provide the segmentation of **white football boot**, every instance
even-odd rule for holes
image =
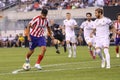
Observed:
[[[42,70],[42,66],[41,68],[40,64],[35,64],[35,66],[33,66],[39,70]]]

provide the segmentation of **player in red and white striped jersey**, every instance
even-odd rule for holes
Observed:
[[[119,20],[115,21],[114,26],[114,35],[115,33],[114,37],[115,35],[115,39],[116,51],[116,57],[120,57],[119,53],[119,49],[120,37],[120,13],[117,14],[117,19]]]
[[[41,15],[37,16],[32,19],[27,27],[27,34],[29,42],[29,49],[30,49],[26,56],[26,63],[29,63],[29,59],[30,57],[33,53],[35,48],[37,47],[41,47],[41,54],[39,55],[36,63],[35,66],[37,69],[41,69],[41,66],[39,65],[43,58],[46,51],[46,41],[45,37],[46,29],[47,29],[51,37],[51,28],[50,30],[48,19],[46,17],[48,13],[48,10],[44,9],[41,11]]]

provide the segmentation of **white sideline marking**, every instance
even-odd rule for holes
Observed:
[[[74,70],[78,70],[87,69],[91,69],[100,68],[100,66],[98,67],[89,67],[77,68],[73,68],[61,69],[56,69],[46,70],[42,70],[32,71],[28,72],[30,71],[20,72],[21,73],[25,73],[23,74],[27,73],[31,73],[42,72],[54,72],[61,71]],[[119,66],[120,68],[120,65],[116,65],[111,67],[115,67]]]
[[[32,71],[28,71],[20,72],[24,70],[23,69],[19,69],[12,71],[12,74],[11,72],[7,73],[0,73],[0,75],[7,75],[21,73],[28,73],[41,72],[51,72],[60,71],[71,70],[75,70],[88,69],[101,68],[99,66],[97,67],[87,67],[79,68],[81,67],[76,68],[72,68],[62,69],[56,69],[46,70],[42,70]],[[94,62],[100,62],[98,61],[89,61],[85,62],[77,62],[67,63],[55,64],[45,65],[41,67],[51,67],[64,65],[73,64],[85,63]],[[111,67],[118,67],[116,66],[120,67],[120,65],[115,65]],[[33,66],[32,68],[34,68]]]
[[[51,67],[64,65],[75,64],[83,63],[94,62],[100,62],[98,61],[89,61],[85,62],[77,62],[67,63],[55,64],[45,65],[41,67]],[[23,69],[18,69],[13,71],[12,70],[12,74],[16,74],[21,71],[23,71]],[[31,69],[33,68],[35,67],[31,67]],[[44,71],[46,70],[42,70],[40,71]],[[49,71],[48,69],[47,71]],[[62,68],[62,70],[63,70],[63,69]]]

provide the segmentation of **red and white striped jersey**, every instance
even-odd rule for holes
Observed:
[[[37,37],[46,36],[43,34],[45,34],[47,26],[48,28],[49,26],[49,22],[47,18],[41,18],[41,16],[37,16],[35,17],[28,23],[32,26],[30,30],[30,35],[35,36],[33,37]]]
[[[120,29],[120,23],[117,21],[115,21],[114,26],[117,32],[118,31],[119,33]],[[116,38],[120,38],[120,35],[118,34],[116,34]]]

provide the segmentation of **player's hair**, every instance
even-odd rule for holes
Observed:
[[[92,16],[92,13],[88,12],[87,14],[86,12],[86,17],[88,15]]]
[[[45,17],[48,13],[48,10],[46,9],[42,9],[41,14],[43,14]]]
[[[120,16],[120,13],[117,13],[117,17]]]
[[[72,14],[68,12],[67,12],[66,14]]]
[[[99,8],[98,8],[94,11],[98,11],[96,12],[103,14],[103,9]]]

